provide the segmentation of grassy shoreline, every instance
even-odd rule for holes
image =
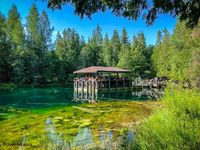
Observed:
[[[152,115],[143,121],[136,131],[137,132],[136,143],[134,149],[192,149],[194,150],[199,149],[200,145],[200,89],[184,89],[179,87],[173,88],[175,87],[169,87],[166,90],[165,95],[162,99],[163,105],[163,109],[155,111]]]

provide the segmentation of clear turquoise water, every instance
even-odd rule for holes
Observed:
[[[80,103],[84,102],[80,100],[77,102],[73,101],[74,97],[73,92],[73,88],[59,87],[45,87],[41,88],[23,87],[18,87],[16,88],[4,90],[0,90],[0,105],[3,106],[10,106],[18,108],[42,108],[55,106],[66,105],[70,105]],[[102,101],[109,101],[130,100],[149,100],[158,98],[159,94],[159,92],[153,91],[149,89],[145,89],[141,90],[124,91],[118,92],[107,92],[99,93],[98,95],[98,99]]]
[[[0,123],[9,118],[9,115],[11,115],[17,111],[23,109],[23,111],[35,111],[39,113],[55,108],[61,109],[59,108],[65,106],[77,105],[80,103],[86,102],[81,100],[77,101],[78,102],[74,101],[74,93],[73,88],[59,87],[31,88],[33,87],[19,87],[5,90],[0,90]],[[65,149],[71,149],[68,147],[79,148],[81,147],[87,150],[87,146],[91,147],[95,147],[96,141],[93,140],[93,136],[90,127],[84,128],[78,128],[78,133],[71,140],[71,144],[67,143],[62,137],[62,135],[65,135],[65,131],[57,133],[56,128],[48,117],[44,123],[46,124],[47,128],[45,129],[48,133],[47,137],[55,149],[61,147]],[[157,99],[160,95],[160,91],[155,89],[154,90],[146,89],[142,89],[138,90],[115,92],[103,92],[98,94],[98,101],[119,101],[123,100],[130,101],[136,101],[134,100],[141,101],[146,100]],[[99,143],[102,147],[102,149],[108,148],[111,149],[114,147],[118,148],[125,143],[128,144],[134,139],[134,134],[132,131],[128,131],[124,139],[122,136],[117,137],[117,139],[114,143],[113,134],[113,130],[107,131],[106,132],[103,128],[99,136]],[[17,108],[15,112],[9,112],[10,108]],[[20,143],[25,143],[26,137],[22,135],[22,142]],[[12,132],[13,136],[16,134]]]

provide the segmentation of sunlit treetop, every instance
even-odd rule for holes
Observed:
[[[155,20],[158,16],[160,14],[170,13],[173,17],[178,17],[182,21],[186,21],[188,27],[195,27],[198,23],[198,22],[200,15],[200,4],[199,0],[45,0],[43,1],[48,1],[48,7],[52,9],[61,9],[63,5],[71,4],[74,6],[76,14],[81,17],[87,16],[90,18],[92,14],[93,14],[100,11],[104,12],[107,10],[111,10],[114,15],[118,16],[122,16],[131,20],[136,20],[139,18],[138,17],[142,16],[144,20],[145,20],[147,25],[151,25]]]

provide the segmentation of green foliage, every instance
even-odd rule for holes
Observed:
[[[174,30],[174,32],[172,36],[171,37],[166,29],[165,28],[163,39],[159,31],[158,34],[157,44],[155,47],[153,51],[152,58],[153,64],[155,65],[157,72],[157,76],[165,76],[171,79],[175,80],[179,80],[183,82],[188,81],[195,81],[200,75],[199,71],[198,71],[200,61],[199,60],[198,53],[200,52],[200,48],[199,41],[200,43],[199,25],[195,28],[192,30],[187,28],[185,24],[179,21],[178,22]],[[162,39],[161,43],[160,39]]]
[[[118,64],[119,58],[118,60],[121,44],[119,34],[117,30],[114,30],[113,33],[110,43],[111,45],[110,44],[111,48],[111,55],[112,53],[111,58],[112,66],[116,66]]]
[[[136,77],[140,76],[144,78],[148,78],[152,77],[154,73],[152,67],[153,69],[151,62],[152,48],[151,46],[147,47],[143,31],[136,36],[134,36],[133,41],[131,47],[129,43],[130,42],[127,42],[121,45],[120,59],[118,65],[120,67],[125,68],[131,70],[132,74],[132,77],[136,78]],[[125,35],[122,32],[122,39],[124,39],[123,35]],[[126,40],[124,41],[129,41],[127,40]],[[125,34],[125,31],[124,32]],[[127,38],[128,40],[128,37]]]
[[[151,73],[150,66],[152,66],[149,60],[149,56],[151,55],[151,50],[146,45],[143,33],[138,35],[137,39],[133,45],[130,44],[128,34],[124,27],[120,36],[117,30],[114,30],[111,40],[106,33],[104,40],[102,37],[101,29],[99,25],[94,29],[91,36],[86,43],[83,37],[80,37],[78,33],[73,29],[66,29],[61,33],[58,32],[54,47],[52,44],[52,37],[53,29],[51,26],[47,13],[44,11],[40,14],[35,4],[33,4],[27,17],[26,29],[25,27],[24,29],[20,19],[20,15],[15,5],[13,5],[8,14],[7,21],[2,14],[0,24],[2,28],[0,33],[1,39],[1,45],[0,54],[1,58],[0,63],[0,82],[13,82],[16,84],[28,84],[39,85],[54,82],[65,83],[71,80],[73,76],[72,74],[75,70],[90,66],[118,66],[132,70],[135,78],[139,75],[143,77],[148,77]]]
[[[128,33],[124,27],[120,36],[116,29],[110,39],[107,34],[102,39],[101,27],[97,25],[87,43],[85,41],[74,29],[65,29],[62,33],[58,33],[54,48],[51,41],[53,29],[51,25],[47,14],[44,10],[40,15],[34,3],[30,10],[27,18],[26,31],[24,29],[21,22],[19,13],[17,10],[16,6],[12,6],[8,14],[8,18],[1,17],[1,53],[0,70],[1,82],[13,82],[17,84],[33,84],[37,85],[55,82],[65,83],[73,77],[72,73],[75,70],[90,66],[118,66],[132,71],[131,77],[135,78],[139,76],[143,78],[151,78],[155,76],[155,69],[158,76],[166,76],[171,79],[184,81],[191,80],[194,84],[199,85],[199,46],[200,41],[199,34],[199,25],[193,29],[187,29],[185,23],[178,22],[173,34],[171,37],[168,31],[164,29],[164,35],[162,36],[161,32],[158,32],[156,46],[147,46],[143,32],[138,33],[133,39],[133,41],[129,41]]]
[[[58,74],[57,76],[59,81],[63,82],[66,81],[68,75],[78,68],[77,67],[79,64],[79,60],[80,52],[82,47],[81,42],[81,40],[77,32],[73,29],[68,28],[68,29],[63,31],[62,35],[61,36],[59,32],[57,35],[56,44],[56,48],[55,53],[59,60],[59,62],[58,60],[59,65],[57,65],[57,70]]]
[[[150,1],[146,0],[142,0],[138,1],[132,0],[127,1],[121,0],[94,0],[84,1],[70,0],[72,1],[66,0],[50,0],[52,1],[48,1],[48,7],[52,8],[53,9],[57,9],[57,8],[61,9],[62,5],[64,5],[67,3],[73,4],[71,5],[75,7],[75,13],[82,17],[86,16],[85,15],[89,17],[94,13],[101,11],[103,12],[109,9],[110,9],[112,13],[118,16],[122,16],[126,18],[135,20],[139,18],[141,16],[145,19],[147,24],[151,25],[158,16],[160,14],[168,13],[172,15],[172,16],[176,16],[180,17],[181,21],[186,21],[189,27],[193,27],[198,24],[199,19],[200,15],[200,5],[198,1],[194,0],[185,1],[183,0],[172,1],[160,0],[152,0]]]
[[[137,132],[136,142],[139,149],[198,149],[200,144],[200,125],[199,127],[200,121],[200,103],[199,99],[200,95],[199,88],[198,90],[180,89],[176,89],[171,87],[166,90],[165,95],[163,99],[163,107],[161,110],[157,110],[154,114],[147,119],[138,127]]]
[[[24,65],[23,58],[24,50],[25,35],[20,19],[20,15],[15,5],[13,5],[8,14],[7,27],[7,32],[6,32],[12,46],[11,49],[11,59],[9,62],[11,66],[12,71],[11,72],[11,77],[13,82],[18,83],[22,81],[25,74],[23,69],[25,64]]]
[[[39,27],[40,29],[39,25],[40,27],[39,20],[40,18],[38,10],[35,4],[33,4],[29,12],[29,14],[27,18],[27,29],[29,34],[29,38],[32,40],[32,44],[36,44],[37,47],[39,45],[37,45],[40,41],[40,32]]]
[[[170,56],[171,53],[170,52],[171,48],[170,50],[170,36],[168,31],[166,30],[168,29],[165,29],[163,30],[164,34],[163,39],[161,44],[158,44],[156,48],[155,46],[154,52],[152,56],[153,61],[155,66],[156,66],[157,70],[157,75],[160,76],[166,76],[168,77],[170,73],[171,70],[170,69],[169,60],[171,59]],[[161,32],[158,32],[158,37],[160,33]]]
[[[112,62],[113,64],[112,59],[112,49],[111,51],[112,47],[111,49],[111,43],[107,33],[106,33],[105,37],[103,43],[104,41],[103,46],[103,60],[107,67],[108,66],[112,66]]]
[[[10,62],[11,58],[11,43],[8,41],[6,33],[6,20],[4,16],[0,13],[0,82],[9,82],[9,81],[11,78],[10,72],[11,70],[11,66],[9,62]]]

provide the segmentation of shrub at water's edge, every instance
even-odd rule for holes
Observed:
[[[0,90],[7,90],[12,89],[16,87],[16,85],[12,83],[0,83]]]
[[[172,89],[168,88],[163,99],[163,103],[164,108],[158,111],[157,111],[140,125],[137,130],[136,145],[133,147],[136,149],[198,149],[200,146],[200,94],[199,89]]]

